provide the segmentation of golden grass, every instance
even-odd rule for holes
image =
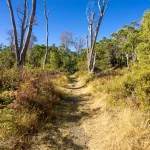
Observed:
[[[84,123],[84,127],[88,134],[90,138],[90,141],[88,147],[92,150],[99,150],[97,149],[104,150],[149,150],[150,148],[150,116],[149,112],[144,112],[137,108],[133,107],[124,106],[118,107],[119,106],[112,107],[108,104],[108,100],[109,94],[107,90],[108,90],[108,86],[112,86],[111,82],[117,81],[117,78],[123,76],[129,72],[126,71],[123,71],[119,72],[115,75],[111,75],[99,77],[94,79],[93,81],[89,82],[88,86],[93,96],[94,94],[93,103],[91,106],[91,110],[95,112],[95,116],[91,119],[89,119]]]
[[[98,150],[96,149],[105,150],[149,150],[150,148],[150,133],[149,116],[142,113],[137,110],[125,109],[120,112],[105,112],[96,116],[85,123],[84,125],[88,134],[90,137],[89,148],[93,150]]]
[[[25,80],[17,82],[17,90],[15,87],[11,92],[8,87],[2,89],[3,90],[0,94],[1,101],[5,101],[0,104],[0,105],[4,103],[5,108],[0,110],[0,149],[19,149],[23,143],[23,148],[26,144],[30,144],[31,141],[26,139],[32,136],[40,130],[42,125],[48,120],[50,121],[58,116],[58,105],[60,105],[60,101],[61,93],[56,87],[65,85],[68,81],[68,79],[66,75],[62,73],[56,71],[44,70],[25,70]],[[3,83],[8,83],[7,79],[10,75],[8,74],[6,79],[4,75],[1,79]],[[60,82],[57,82],[57,86],[53,83],[60,80]],[[15,82],[18,81],[16,76]],[[8,84],[9,87],[13,86]]]

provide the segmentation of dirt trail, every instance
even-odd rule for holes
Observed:
[[[95,123],[98,123],[96,118],[96,111],[100,109],[100,108],[93,107],[93,96],[90,92],[90,91],[89,87],[85,85],[81,85],[80,81],[79,81],[71,75],[71,80],[66,87],[62,89],[66,96],[65,97],[63,101],[63,105],[59,110],[61,115],[58,116],[61,116],[55,120],[52,125],[49,123],[44,127],[43,132],[36,136],[34,140],[36,144],[32,147],[32,149],[41,150],[99,150],[99,142],[100,141],[95,141],[101,137],[96,136],[97,125],[95,127]],[[94,140],[96,143],[92,142]]]

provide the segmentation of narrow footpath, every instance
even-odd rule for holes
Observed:
[[[64,101],[63,99],[63,104],[60,109],[60,113],[59,118],[55,119],[57,120],[52,123],[54,124],[47,124],[45,128],[44,126],[44,131],[35,137],[35,143],[32,149],[37,150],[99,150],[99,144],[100,144],[98,139],[100,138],[98,133],[100,129],[99,128],[99,120],[97,120],[97,116],[100,109],[101,108],[96,105],[94,105],[93,96],[90,89],[91,88],[86,85],[82,85],[78,79],[77,79],[72,76],[70,78],[70,82],[66,87],[62,89],[65,94]]]

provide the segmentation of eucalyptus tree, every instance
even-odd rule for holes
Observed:
[[[88,39],[87,37],[87,42],[88,52],[87,50],[88,56],[88,69],[89,73],[95,72],[94,71],[95,64],[96,60],[96,57],[95,46],[99,31],[102,21],[108,7],[108,5],[110,1],[111,0],[98,0],[98,6],[99,10],[97,14],[95,10],[94,12],[94,2],[90,2],[87,7],[86,12],[87,18],[89,25],[89,29],[88,27],[90,34],[90,47],[88,44]]]
[[[66,31],[64,31],[61,36],[60,41],[61,41],[61,45],[64,45],[66,51],[70,50],[69,49],[69,46],[72,46],[73,36],[72,32]]]
[[[79,54],[84,47],[85,45],[85,39],[81,37],[77,37],[73,38],[73,39],[72,43],[76,50],[77,54],[78,56]]]
[[[49,9],[47,13],[46,10],[47,12],[46,5],[46,0],[44,0],[44,13],[46,21],[46,51],[43,64],[43,69],[45,66],[45,65],[49,63],[49,58],[50,60],[49,55],[49,51],[48,47],[49,39],[49,24],[48,26],[49,21],[48,23],[49,19],[50,10]]]
[[[9,40],[10,51],[12,52],[13,51],[14,43],[14,35],[13,30],[8,30],[6,31],[7,37],[8,42]]]
[[[9,9],[11,21],[12,22],[12,26],[14,34],[14,41],[16,56],[16,60],[17,66],[23,66],[25,63],[25,59],[27,51],[30,41],[30,40],[32,33],[33,25],[36,24],[35,16],[36,14],[36,0],[32,0],[32,10],[30,15],[29,17],[28,2],[29,1],[25,0],[24,1],[23,11],[19,9],[17,9],[18,20],[19,19],[21,23],[21,30],[20,37],[20,41],[18,41],[18,34],[16,24],[16,22],[11,0],[6,0]]]

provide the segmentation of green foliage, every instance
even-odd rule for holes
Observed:
[[[50,67],[57,70],[61,67],[61,60],[60,53],[59,53],[52,51],[50,54]]]
[[[111,46],[110,48],[110,43],[111,41],[109,39],[103,38],[103,40],[102,40],[98,43],[96,45],[95,50],[97,55],[96,58],[97,59],[96,64],[96,68],[100,69],[101,70],[105,69],[103,68],[108,68],[109,66],[109,59],[110,61],[109,53]]]
[[[146,11],[144,15],[142,20],[141,33],[141,39],[146,42],[147,41],[149,41],[150,37],[149,33],[150,31],[150,11]]]
[[[66,72],[70,74],[73,74],[76,70],[77,57],[76,53],[70,52],[71,51],[66,51],[62,48],[64,47],[56,47],[53,43],[53,45],[49,47],[49,55],[50,60],[48,61],[51,62],[44,67],[53,69],[57,70],[60,70],[64,72]],[[34,45],[33,49],[30,49],[29,53],[28,51],[27,63],[31,66],[35,68],[36,67],[43,67],[43,62],[45,54],[45,49],[47,48],[43,45]]]
[[[5,68],[9,69],[13,67],[15,63],[15,54],[12,52],[10,52],[9,47],[5,47],[7,48],[4,48],[2,52],[0,52],[0,69]]]
[[[67,73],[71,74],[75,73],[76,69],[76,62],[75,58],[73,54],[70,54],[70,55],[63,57],[62,61],[63,63],[62,67],[62,71],[69,72]]]
[[[149,43],[145,43],[144,42],[140,43],[137,47],[138,56],[138,60],[140,64],[138,65],[144,66],[148,65],[149,67],[150,61],[150,44]]]
[[[130,73],[123,76],[124,77],[117,78],[116,76],[116,79],[112,81],[112,83],[108,85],[108,95],[109,93],[108,99],[109,103],[113,106],[126,106],[139,108],[145,111],[149,111],[150,109],[150,71],[141,68],[141,70],[134,70]]]
[[[29,64],[33,65],[33,67],[41,67],[42,61],[44,57],[46,49],[47,48],[43,45],[39,46],[41,45],[34,45],[33,49],[28,52],[28,59],[27,57]]]
[[[1,93],[0,94],[0,104],[5,105],[7,105],[12,102],[15,98],[14,92],[12,91],[5,91]]]
[[[21,76],[21,71],[17,71],[17,69],[8,69],[10,70],[6,69],[2,69],[4,70],[0,70],[0,90],[2,91],[7,90],[11,91],[9,90],[17,89],[21,81],[22,81]]]

